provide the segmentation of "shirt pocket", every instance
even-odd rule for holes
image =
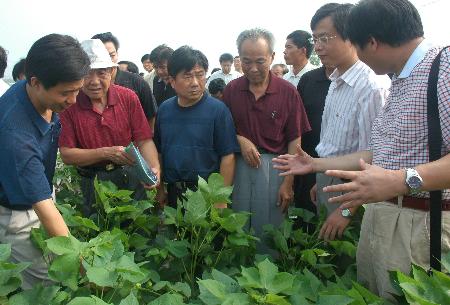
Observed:
[[[283,129],[286,122],[286,117],[281,111],[277,110],[273,110],[271,111],[265,111],[263,114],[263,120],[260,125],[262,136],[267,139],[276,142],[282,141],[283,137]]]

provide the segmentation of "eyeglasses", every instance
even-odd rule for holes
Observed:
[[[333,35],[335,36],[326,36],[314,37],[309,39],[309,42],[313,44],[319,44],[324,45],[328,44],[329,40],[333,39],[337,37],[337,35]]]

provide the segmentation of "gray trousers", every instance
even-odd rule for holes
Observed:
[[[142,200],[147,199],[145,189],[143,185],[131,171],[129,168],[125,167],[123,169],[119,169],[112,171],[98,171],[96,174],[98,180],[105,181],[110,181],[114,183],[119,189],[124,189],[134,191],[133,195],[133,199],[138,200]],[[95,194],[94,181],[95,177],[87,177],[81,176],[80,187],[84,198],[83,213],[85,217],[89,217],[93,213],[92,208],[93,204],[95,204]]]
[[[338,196],[343,194],[343,192],[324,193],[322,189],[327,186],[340,184],[345,183],[342,179],[328,176],[322,173],[316,173],[317,195],[317,201],[318,211],[320,211],[321,207],[324,206],[327,208],[327,217],[341,205],[334,203],[328,203],[328,199],[332,197]]]
[[[234,187],[232,197],[232,209],[236,211],[244,211],[252,213],[246,228],[254,228],[256,237],[262,237],[263,233],[263,225],[267,224],[271,224],[276,227],[280,225],[285,216],[277,205],[279,189],[284,177],[279,176],[279,171],[273,168],[272,159],[276,155],[268,154],[261,154],[261,166],[258,168],[253,168],[248,165],[241,155],[236,155],[236,165],[234,181]]]
[[[36,214],[33,209],[22,211],[16,211],[0,206],[0,243],[11,244],[11,254],[10,261],[14,263],[25,262],[29,262],[33,265],[30,266],[21,273],[23,281],[22,286],[23,289],[30,289],[35,285],[39,283],[46,285],[50,284],[51,282],[48,278],[47,265],[43,258],[42,252],[34,245],[30,238],[31,229],[40,227],[40,222]]]

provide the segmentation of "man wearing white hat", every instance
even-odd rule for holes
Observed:
[[[113,182],[121,189],[128,189],[134,191],[133,199],[140,200],[145,198],[145,188],[125,166],[135,163],[123,149],[132,141],[138,147],[142,155],[159,179],[160,166],[156,149],[152,139],[153,135],[136,94],[131,90],[111,83],[112,67],[118,66],[111,59],[103,43],[98,39],[84,40],[81,45],[91,60],[90,73],[84,78],[84,85],[74,105],[60,115],[63,128],[59,142],[61,156],[64,163],[77,166],[78,172],[81,176],[81,186],[84,198],[84,213],[89,216],[92,212],[92,205],[95,201],[94,184],[95,177],[101,180],[108,180]]]

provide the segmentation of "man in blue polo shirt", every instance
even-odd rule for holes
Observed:
[[[52,183],[55,167],[59,135],[61,127],[57,113],[62,111],[75,103],[77,94],[83,85],[83,76],[89,72],[89,59],[79,44],[73,37],[56,34],[50,34],[36,41],[31,48],[26,59],[26,80],[15,83],[0,99],[0,170],[0,243],[11,243],[11,261],[16,262],[32,262],[31,266],[22,273],[23,279],[22,288],[27,289],[36,284],[48,281],[46,264],[40,252],[30,240],[31,229],[42,225],[50,236],[67,236],[69,232],[67,227],[52,199]]]
[[[218,172],[223,176],[225,185],[231,185],[233,180],[235,163],[234,153],[239,151],[234,125],[231,114],[225,104],[205,93],[206,73],[208,66],[208,62],[205,56],[199,51],[185,46],[175,50],[168,62],[170,82],[177,95],[165,101],[160,107],[157,115],[155,127],[155,142],[162,159],[162,166],[163,180],[167,183],[168,203],[174,207],[187,188],[196,189],[198,176],[207,179],[211,173]],[[161,183],[159,195],[164,194]],[[159,202],[163,202],[165,198],[161,195]]]

